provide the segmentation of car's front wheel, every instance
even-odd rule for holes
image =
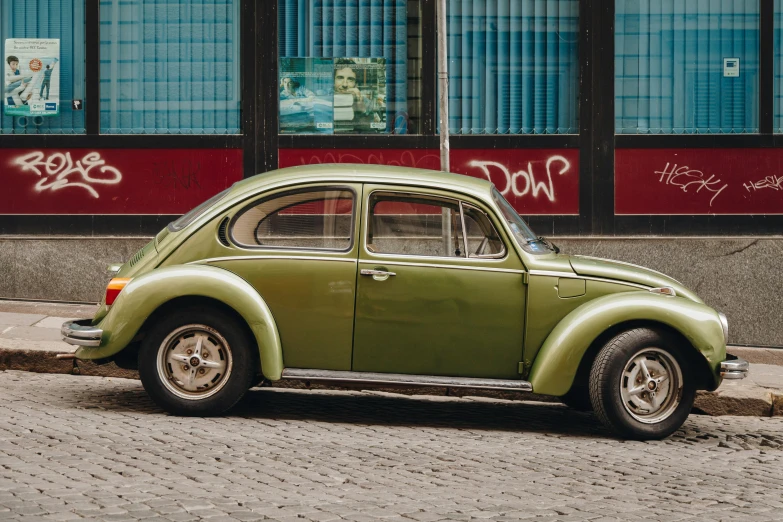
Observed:
[[[156,403],[169,412],[178,415],[215,415],[223,413],[236,404],[250,387],[257,372],[257,360],[249,337],[240,323],[233,317],[217,309],[198,307],[180,310],[165,317],[153,326],[143,341],[139,354],[139,372],[144,388]]]
[[[695,395],[693,376],[689,374],[685,358],[681,355],[675,342],[662,332],[645,328],[638,328],[623,332],[611,339],[599,352],[592,366],[590,378],[590,399],[595,413],[605,426],[622,437],[640,440],[662,439],[676,431],[686,420],[691,410]]]

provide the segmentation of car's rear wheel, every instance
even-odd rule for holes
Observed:
[[[685,422],[691,410],[695,395],[694,377],[688,373],[687,362],[680,353],[673,339],[661,332],[644,327],[623,332],[612,339],[600,350],[592,366],[590,378],[590,397],[594,412],[604,425],[622,437],[640,440],[659,439],[669,436]]]
[[[144,388],[157,404],[171,413],[179,415],[216,415],[225,412],[237,403],[252,384],[257,372],[257,358],[250,339],[241,323],[231,316],[217,309],[198,307],[181,310],[166,316],[155,324],[144,339],[139,354],[139,372]]]

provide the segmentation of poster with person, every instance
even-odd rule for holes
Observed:
[[[344,58],[281,58],[279,70],[279,113],[281,134],[363,134],[387,132],[386,115],[386,60],[382,58]]]
[[[387,132],[386,113],[386,58],[355,58],[335,58],[334,63],[334,132],[342,134],[367,134]]]
[[[279,70],[279,116],[280,134],[332,134],[334,125],[333,110],[333,60],[328,58],[281,58]]]
[[[3,106],[5,115],[16,116],[53,116],[59,114],[60,102],[59,78],[60,39],[30,39],[12,38],[5,40],[4,58]]]

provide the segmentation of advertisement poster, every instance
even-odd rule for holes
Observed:
[[[320,58],[280,58],[280,74],[279,93],[280,113],[279,117],[281,134],[332,134],[334,126],[333,107],[333,60]]]
[[[54,116],[59,113],[60,99],[59,83],[60,39],[27,39],[13,38],[5,40],[4,57],[3,105],[5,114],[11,116]]]
[[[281,58],[280,63],[279,97],[280,101],[280,134],[363,134],[387,132],[386,111],[386,59],[380,58]]]

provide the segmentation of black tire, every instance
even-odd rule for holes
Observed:
[[[686,359],[680,354],[675,340],[662,332],[645,328],[637,328],[620,333],[608,342],[599,352],[592,366],[589,383],[589,393],[594,412],[601,422],[614,433],[624,438],[639,440],[651,440],[662,439],[672,434],[685,422],[692,408],[695,395],[694,377],[689,373]]]
[[[564,395],[558,398],[561,402],[570,408],[579,411],[587,412],[592,411],[592,406],[589,393],[589,388],[585,386],[581,386],[574,384],[570,390]]]
[[[201,306],[179,310],[161,318],[148,332],[139,350],[139,373],[143,386],[155,403],[172,414],[187,416],[206,416],[222,414],[235,405],[252,385],[259,369],[258,353],[253,340],[239,321],[219,309]],[[190,359],[174,363],[175,359]]]

